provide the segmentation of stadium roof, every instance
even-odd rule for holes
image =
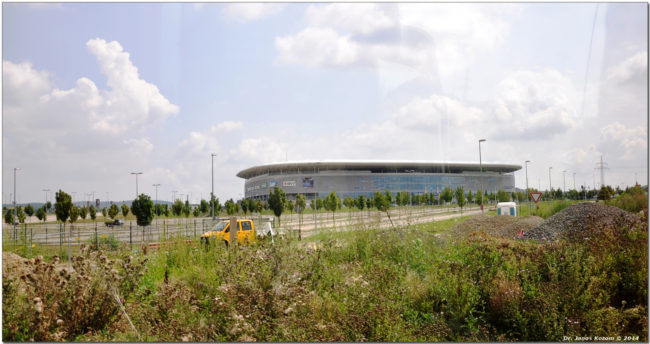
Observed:
[[[319,161],[296,161],[278,162],[255,166],[243,170],[237,173],[238,177],[246,179],[261,175],[277,172],[299,172],[306,173],[320,171],[344,170],[351,171],[370,171],[374,173],[457,173],[465,171],[480,171],[480,164],[475,162],[442,162],[420,161],[415,160],[411,161],[389,160],[321,160]],[[482,170],[491,172],[508,173],[514,172],[523,168],[519,165],[496,163],[482,163]]]

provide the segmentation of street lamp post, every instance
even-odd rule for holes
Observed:
[[[48,196],[47,198],[48,192],[51,190],[49,189],[43,189],[42,191],[46,192],[45,193],[45,207],[47,204]]]
[[[483,190],[483,185],[482,166],[482,160],[481,147],[481,143],[486,141],[486,139],[479,139],[478,144],[479,142],[479,152],[480,172],[480,177],[481,183],[480,181],[481,187],[481,211],[484,212],[483,208],[483,197],[484,199]]]
[[[566,193],[566,181],[565,176],[566,170],[561,171],[563,172],[563,193]]]
[[[157,194],[158,190],[158,186],[162,185],[160,184],[153,184],[153,187],[154,185],[156,192],[155,190],[156,196],[155,206],[156,212],[156,216],[159,216],[159,213],[157,205],[157,201],[158,199]]]
[[[552,167],[553,166],[549,167],[549,191],[551,194],[552,197],[552,191],[551,176],[551,171]]]
[[[14,221],[14,231],[15,229],[16,223],[18,218],[17,217],[16,195],[16,171],[21,169],[19,168],[14,168],[14,191],[13,193],[14,199],[13,203],[14,207],[14,216],[15,214]]]
[[[136,199],[138,196],[138,175],[143,174],[142,172],[131,172],[131,174],[136,176]]]
[[[525,163],[526,182],[526,197],[529,202],[529,189],[528,182],[527,167],[528,163],[532,162],[530,160],[526,160]]]
[[[575,181],[575,177],[576,173],[574,171],[573,174],[573,182],[574,190],[576,190],[577,192]]]
[[[214,207],[215,207],[214,202],[214,157],[217,155],[213,153],[211,155],[211,165],[212,169],[211,174],[212,183],[211,196],[210,202],[211,206],[211,210],[212,220],[215,220]]]

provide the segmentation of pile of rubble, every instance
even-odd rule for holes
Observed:
[[[498,216],[478,215],[467,220],[454,227],[449,233],[457,237],[463,238],[474,232],[484,232],[489,235],[511,239],[517,238],[522,231],[525,233],[527,231],[543,222],[542,218],[535,216],[518,217],[506,216]]]
[[[576,239],[589,239],[589,231],[596,231],[603,230],[607,228],[623,228],[641,225],[645,222],[638,216],[618,208],[597,203],[579,203],[574,205],[570,206],[555,214],[539,225],[524,232],[522,238],[525,239],[531,239],[542,242],[550,242],[562,239],[567,239],[571,240]]]

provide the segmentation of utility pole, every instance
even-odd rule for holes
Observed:
[[[529,203],[529,194],[528,179],[527,169],[528,163],[532,162],[530,160],[526,160],[525,163],[526,182],[526,198],[528,201]]]
[[[549,190],[552,194],[552,190],[551,175],[551,171],[552,167],[553,166],[549,167]]]
[[[154,188],[155,186],[156,199],[155,203],[156,215],[159,216],[158,205],[157,207],[158,195],[157,197],[158,190],[158,186],[162,185],[160,184],[153,184]]]
[[[610,169],[607,167],[607,163],[603,162],[602,156],[601,154],[600,161],[600,162],[595,165],[597,165],[596,169],[600,169],[601,187],[605,185],[604,178],[604,170],[606,169]]]
[[[561,171],[563,172],[563,193],[566,193],[566,180],[565,178],[566,174],[566,170]]]
[[[15,230],[15,225],[18,220],[17,214],[16,197],[16,171],[21,169],[19,168],[14,168],[14,190],[13,194],[14,198],[13,204],[14,206],[14,232]]]
[[[48,196],[47,198],[48,192],[51,190],[49,189],[43,189],[42,191],[46,192],[45,193],[45,205],[47,204]]]
[[[214,207],[215,207],[214,202],[214,157],[217,155],[213,153],[211,154],[212,162],[211,161],[212,169],[211,175],[212,179],[211,197],[210,201],[211,207],[211,210],[212,219],[214,222],[215,218]]]
[[[175,196],[178,191],[174,190],[172,192],[172,203],[174,203],[176,199],[176,197]]]
[[[136,176],[136,199],[138,196],[138,175],[143,174],[142,172],[131,172],[131,174]]]
[[[575,177],[576,173],[574,171],[573,174],[573,182],[574,190],[576,190],[577,192],[575,181]]]
[[[481,147],[481,143],[486,141],[486,139],[479,139],[478,144],[479,142],[479,154],[480,170],[481,178],[480,176],[481,182],[481,198],[483,198],[484,194],[483,189],[483,185],[482,166],[482,160]],[[481,199],[481,209],[482,213],[484,212],[483,207],[484,209],[483,203],[483,199]]]

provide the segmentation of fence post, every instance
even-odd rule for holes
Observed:
[[[97,228],[97,224],[95,221],[95,249],[98,250],[98,237]]]
[[[30,227],[30,247],[29,245],[30,249],[30,259],[32,256],[32,250],[33,234],[33,227]]]
[[[62,240],[63,242],[62,235],[62,225],[61,222],[59,228],[60,244],[60,252],[62,249]]]
[[[48,243],[48,234],[47,223],[45,226],[46,236],[45,245],[49,244]]]
[[[196,218],[194,221],[194,237],[196,237]]]
[[[129,225],[129,238],[130,248],[132,251],[132,222],[130,222]]]

